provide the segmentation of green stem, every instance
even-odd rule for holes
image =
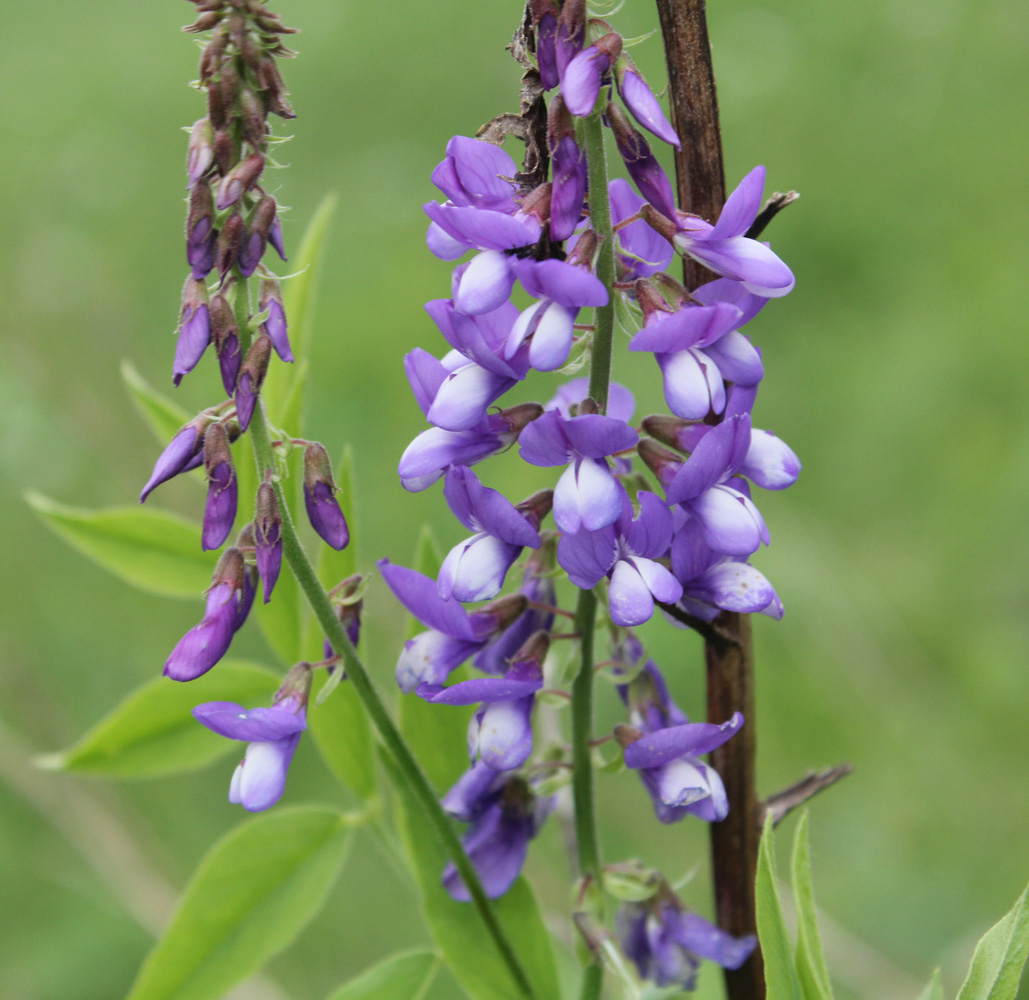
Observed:
[[[388,712],[365,667],[348,638],[302,546],[281,484],[273,474],[272,482],[282,513],[281,535],[284,555],[320,626],[337,654],[341,655],[350,681],[413,796],[422,808],[426,820],[457,869],[486,928],[521,994],[529,1000],[535,1000],[536,994],[510,942],[449,818],[442,808],[427,779]],[[262,401],[258,399],[249,428],[259,480],[270,470],[274,473],[276,461]],[[241,316],[241,302],[247,302],[246,282],[241,282],[237,299],[237,317]],[[245,324],[238,321],[243,343]]]
[[[575,809],[575,830],[580,875],[600,886],[601,865],[593,795],[593,772],[590,749],[592,734],[594,654],[593,644],[598,602],[593,591],[583,589],[579,594],[574,628],[581,636],[581,665],[572,687],[573,794]],[[595,272],[608,291],[608,304],[596,309],[589,377],[589,394],[605,411],[608,398],[612,364],[614,320],[615,270],[614,242],[609,199],[604,131],[600,112],[596,112],[583,122],[583,136],[587,159],[589,186],[589,207],[591,226],[600,238]],[[583,1000],[595,1000],[601,996],[604,968],[595,956],[584,970],[580,995]]]

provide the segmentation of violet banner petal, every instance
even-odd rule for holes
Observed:
[[[736,938],[694,913],[682,913],[680,920],[680,931],[677,938],[683,946],[701,957],[728,969],[739,969],[755,949],[757,942],[756,936],[751,935],[740,938]]]
[[[422,683],[443,685],[453,670],[466,660],[481,647],[482,641],[455,638],[435,630],[429,630],[407,641],[398,659],[395,674],[398,686],[405,694],[413,691]],[[460,606],[457,601],[451,601],[455,605]]]
[[[742,316],[737,322],[737,328],[741,327],[752,320],[768,302],[768,298],[751,293],[738,281],[728,278],[718,278],[699,287],[693,292],[693,296],[702,304],[711,305],[722,303],[734,306],[741,310]]]
[[[692,453],[678,470],[666,490],[666,497],[669,503],[678,503],[696,498],[729,477],[733,470],[733,462],[745,454],[751,432],[749,415],[730,417],[714,427],[700,439]]]
[[[474,641],[482,638],[483,632],[476,629],[464,608],[457,602],[443,600],[437,593],[437,582],[412,569],[393,564],[387,559],[380,559],[376,564],[383,578],[403,606],[416,618],[431,629],[455,638]]]
[[[757,166],[748,173],[727,199],[717,222],[708,235],[708,239],[724,239],[743,236],[754,222],[761,208],[766,172],[764,166]]]
[[[664,114],[660,103],[639,74],[630,70],[622,75],[618,82],[621,95],[627,107],[639,124],[662,140],[676,148],[680,148],[681,144],[678,136]]]
[[[566,306],[593,307],[607,305],[608,293],[603,283],[592,273],[579,266],[555,259],[537,261],[530,258],[519,259],[511,258],[511,268],[527,292],[535,298],[547,298]]]
[[[452,685],[430,699],[434,704],[467,705],[483,703],[506,702],[525,698],[536,693],[544,686],[542,677],[536,680],[519,680],[502,678],[477,678]]]
[[[703,525],[678,507],[677,511],[683,515],[685,521],[676,529],[671,546],[672,572],[684,584],[693,580],[721,557],[711,549],[706,540]]]
[[[633,277],[649,277],[667,268],[675,252],[671,243],[659,234],[643,220],[638,220],[622,228],[615,234],[623,266],[630,270]],[[629,182],[621,178],[609,182],[609,192],[613,222],[618,223],[638,212],[646,201],[633,190]]]
[[[192,711],[194,718],[210,730],[226,738],[249,742],[266,742],[279,740],[306,729],[304,714],[273,707],[247,710],[237,704],[226,702],[211,702],[196,706]]]
[[[448,814],[462,822],[471,822],[493,804],[503,786],[504,778],[483,764],[477,763],[464,773],[441,799],[441,805]]]
[[[567,464],[570,457],[570,447],[565,430],[565,421],[556,409],[549,409],[538,418],[530,423],[521,433],[518,440],[521,458],[530,464],[547,467]]]
[[[667,728],[645,736],[627,747],[624,752],[626,766],[633,769],[658,767],[683,756],[700,756],[725,743],[737,732],[744,722],[743,715],[737,711],[729,721],[722,724],[702,723],[691,723]]]
[[[764,372],[760,355],[745,335],[737,331],[731,331],[715,342],[705,348],[705,353],[718,367],[724,379],[744,386],[756,385],[762,379]]]
[[[624,533],[627,545],[634,554],[650,559],[660,558],[668,552],[673,533],[673,516],[666,503],[654,493],[640,490],[636,497],[640,508],[638,516],[627,525]]]
[[[572,449],[580,455],[595,459],[602,459],[617,452],[634,448],[638,440],[638,433],[623,421],[612,417],[600,414],[585,414],[565,420],[564,431]]]
[[[596,585],[607,573],[614,563],[617,555],[616,533],[612,524],[598,531],[583,531],[563,534],[558,543],[557,556],[559,564],[567,572],[572,583],[580,588],[589,589]]]

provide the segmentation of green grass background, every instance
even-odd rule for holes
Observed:
[[[753,325],[768,371],[755,418],[790,441],[806,467],[795,489],[759,498],[774,544],[755,558],[787,604],[783,622],[757,621],[760,789],[767,794],[819,766],[850,760],[856,773],[812,807],[816,889],[831,924],[830,959],[843,997],[912,999],[937,963],[953,995],[976,938],[1008,908],[1029,877],[1029,680],[1026,676],[1029,406],[1025,310],[1025,10],[1009,0],[712,1],[710,15],[730,185],[761,161],[773,189],[803,192],[769,233],[798,276],[797,290]],[[183,132],[204,107],[186,83],[195,72],[194,44],[177,30],[192,9],[180,2],[38,0],[4,5],[0,79],[0,303],[0,498],[4,513],[0,623],[0,996],[14,1000],[86,1000],[123,995],[152,938],[148,932],[211,841],[242,818],[225,800],[231,761],[194,776],[120,786],[32,771],[27,757],[67,745],[130,689],[154,675],[201,605],[139,595],[63,546],[39,524],[20,498],[28,487],[80,506],[132,503],[158,451],[121,389],[117,366],[130,357],[149,380],[168,388],[182,264]],[[363,559],[408,560],[421,524],[431,520],[446,547],[461,537],[437,490],[409,497],[395,479],[396,458],[423,423],[402,376],[401,355],[418,344],[439,353],[441,341],[420,303],[447,294],[448,268],[425,251],[421,203],[435,195],[427,177],[449,138],[517,105],[517,69],[503,50],[520,13],[517,3],[282,1],[302,57],[283,66],[299,114],[278,183],[291,248],[326,191],[340,195],[318,306],[307,430],[337,455],[346,441],[354,446]],[[294,1000],[318,1000],[346,977],[394,949],[426,940],[411,893],[362,834],[330,904],[295,948],[272,963],[268,975]],[[696,872],[686,898],[708,909],[706,832],[699,823],[660,828],[631,774],[600,782],[605,857],[644,856],[677,877]],[[698,642],[661,625],[646,633],[685,707],[700,715],[703,699]],[[381,584],[372,591],[367,636],[375,673],[388,690],[401,618]],[[569,877],[556,829],[547,830],[528,867],[549,907],[565,910]],[[337,792],[309,740],[298,753],[286,801],[332,800]],[[663,408],[656,370],[619,352],[614,363],[645,413]],[[486,481],[513,494],[525,489],[525,469],[512,454],[481,468]],[[217,377],[207,361],[176,394],[192,410],[214,399]],[[614,22],[629,37],[657,25],[650,3],[629,0]],[[191,483],[169,484],[159,501],[198,517],[202,498]],[[656,87],[664,82],[657,38],[633,51]],[[234,653],[268,656],[253,626],[238,638]],[[601,721],[614,721],[613,695],[601,692]],[[530,398],[547,398],[553,380],[539,379]]]

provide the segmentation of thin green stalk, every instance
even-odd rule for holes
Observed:
[[[594,668],[593,642],[598,600],[592,590],[580,590],[574,628],[581,635],[581,665],[572,687],[573,796],[575,807],[575,829],[580,875],[599,886],[601,877],[601,864],[593,796],[593,772],[590,749],[592,734],[592,691]],[[587,159],[589,186],[589,208],[591,225],[600,238],[595,272],[608,291],[608,304],[596,309],[589,379],[589,394],[605,411],[609,392],[613,349],[615,277],[614,239],[610,211],[604,131],[600,112],[596,112],[583,122],[583,136]],[[580,995],[583,1000],[595,1000],[601,996],[604,966],[595,957],[584,970]]]
[[[272,482],[282,515],[281,533],[284,556],[322,629],[336,653],[342,657],[347,675],[386,747],[422,809],[429,824],[458,871],[487,930],[492,938],[520,993],[529,1000],[536,1000],[536,994],[510,942],[449,818],[442,808],[427,779],[388,712],[365,667],[348,638],[303,548],[281,483],[273,475]],[[258,400],[249,428],[259,479],[275,469],[275,458],[262,400]],[[237,318],[247,299],[246,282],[242,282],[237,299]],[[244,317],[240,325],[241,342],[249,340]]]

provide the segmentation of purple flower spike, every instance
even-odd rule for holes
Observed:
[[[231,455],[227,433],[223,424],[214,422],[206,431],[204,447],[204,461],[208,482],[208,491],[202,533],[202,547],[205,551],[219,548],[225,541],[232,529],[236,514],[238,497],[238,485]]]
[[[175,476],[199,466],[203,459],[203,444],[206,430],[211,422],[211,418],[202,414],[179,430],[157,460],[152,473],[141,493],[139,502],[143,503],[155,487]]]
[[[165,664],[163,674],[177,681],[187,681],[195,679],[210,670],[226,653],[236,630],[237,619],[246,578],[242,552],[235,548],[229,548],[223,553],[214,572],[212,585],[207,594],[205,615],[201,622],[188,631],[175,647]]]
[[[620,95],[631,113],[638,123],[653,134],[676,148],[681,148],[681,143],[677,134],[665,116],[659,102],[630,58],[623,53],[616,62],[615,75]]]
[[[463,844],[488,896],[496,899],[508,891],[520,873],[527,853],[529,840],[534,837],[553,806],[553,798],[538,799],[523,779],[492,771],[480,763],[464,776],[443,799],[444,808],[472,824],[463,839]],[[470,893],[450,862],[443,872],[443,884],[453,899],[460,901],[470,901]]]
[[[173,369],[173,382],[178,387],[184,375],[191,371],[199,361],[211,340],[211,324],[207,292],[203,282],[190,277],[183,290],[182,309]]]
[[[313,528],[326,543],[336,550],[343,550],[349,542],[349,530],[343,514],[335,495],[336,491],[327,454],[320,444],[314,443],[306,447],[304,457],[304,495],[307,514]]]
[[[680,224],[680,230],[673,239],[677,248],[717,274],[741,282],[746,290],[756,295],[769,298],[780,297],[791,291],[794,285],[794,277],[788,266],[764,243],[744,236],[760,210],[766,170],[761,165],[752,170],[728,198],[717,223],[713,227],[699,218],[690,217]]]
[[[624,904],[615,915],[616,932],[626,956],[634,963],[641,978],[653,981],[659,986],[677,986],[686,991],[695,989],[697,972],[701,959],[708,959],[728,969],[739,969],[756,947],[757,941],[753,935],[736,939],[696,914],[683,911],[681,905],[670,892],[663,892],[649,902]]]
[[[306,708],[311,682],[311,665],[302,662],[290,671],[271,708],[257,708],[248,710],[232,702],[211,702],[197,706],[192,713],[199,722],[220,736],[249,743],[243,760],[234,773],[230,784],[229,801],[253,812],[265,810],[275,804],[284,792],[288,769],[301,735],[306,727]]]

